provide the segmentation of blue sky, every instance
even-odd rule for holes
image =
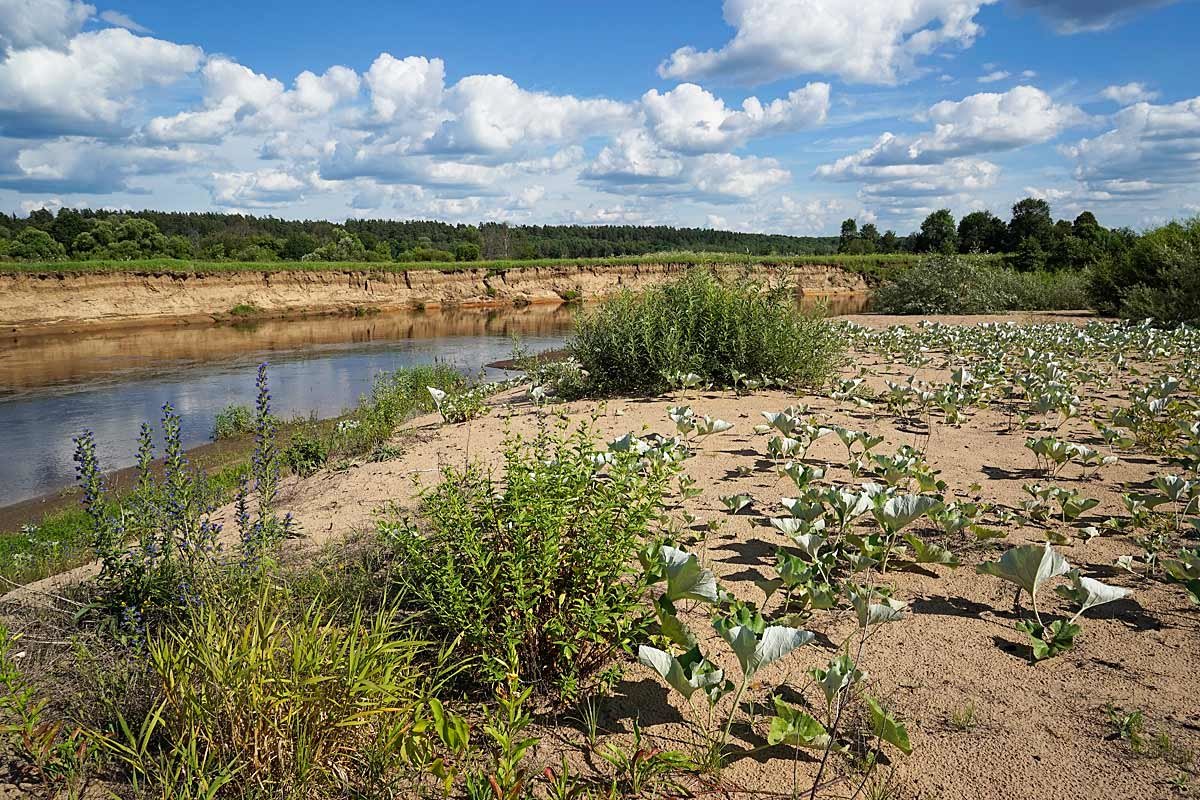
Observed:
[[[0,0],[0,209],[72,206],[236,211],[291,217],[382,217],[538,223],[642,223],[707,226],[801,234],[835,233],[846,216],[907,232],[934,208],[989,209],[1001,215],[1021,196],[1044,196],[1061,218],[1092,208],[1105,224],[1141,227],[1200,212],[1200,84],[1196,80],[1200,3],[1192,0],[732,0],[720,2],[338,2],[83,3],[78,0]]]

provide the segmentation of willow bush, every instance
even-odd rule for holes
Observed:
[[[1088,308],[1087,274],[1083,272],[1020,272],[971,256],[948,255],[930,257],[886,282],[874,291],[873,310],[890,314],[984,314],[1011,311],[1060,310]]]
[[[724,281],[708,270],[696,269],[676,281],[638,293],[625,291],[582,315],[568,344],[570,354],[588,374],[588,390],[595,394],[638,392],[658,393],[670,387],[674,376],[693,374],[702,382],[732,387],[737,372],[754,379],[794,387],[820,384],[829,377],[842,350],[841,342],[830,322],[799,310],[793,290],[787,286],[769,287],[748,279]]]

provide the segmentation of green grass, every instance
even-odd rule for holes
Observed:
[[[793,387],[818,385],[828,378],[843,347],[839,334],[826,320],[812,317],[797,310],[790,287],[783,285],[764,291],[760,283],[719,279],[706,270],[692,270],[680,279],[636,294],[628,291],[607,299],[580,317],[567,347],[571,355],[588,374],[587,391],[602,395],[635,392],[658,393],[679,382],[673,376],[696,374],[698,382],[732,387],[745,378]]]
[[[135,273],[209,274],[214,273],[304,271],[314,272],[345,271],[388,273],[421,270],[435,270],[447,272],[480,269],[499,271],[526,268],[542,268],[566,266],[595,267],[650,264],[710,265],[715,264],[778,266],[782,267],[816,265],[838,266],[852,272],[875,275],[916,264],[921,256],[909,254],[764,256],[728,253],[667,252],[635,256],[570,259],[504,260],[461,262],[218,262],[191,260],[157,259],[129,261],[0,262],[0,274]],[[992,261],[999,256],[983,256]]]

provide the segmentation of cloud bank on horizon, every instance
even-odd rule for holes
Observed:
[[[620,49],[628,31],[638,27],[638,7],[618,1],[598,13],[613,24],[587,28],[596,48],[616,49],[604,67],[591,68],[572,40],[554,35],[556,4],[527,24],[528,46],[522,50],[498,46],[516,24],[503,15],[460,25],[458,44],[410,32],[403,12],[361,11],[361,26],[397,32],[393,49],[364,51],[365,27],[336,48],[344,63],[306,63],[306,45],[321,45],[298,4],[295,31],[284,20],[231,53],[215,18],[206,26],[133,0],[115,8],[72,0],[0,0],[0,208],[12,212],[71,206],[231,211],[292,217],[384,217],[540,223],[654,223],[805,234],[832,233],[847,215],[905,232],[936,208],[1004,210],[1026,194],[1047,198],[1061,217],[1093,209],[1106,224],[1142,226],[1200,211],[1200,99],[1189,79],[1198,64],[1190,33],[1200,27],[1200,10],[1188,0],[860,0],[725,0],[721,9],[680,6],[692,44],[670,41],[684,32],[647,24],[638,45]],[[342,26],[357,18],[355,1],[339,11]],[[486,63],[486,71],[456,67],[456,59]],[[454,8],[431,11],[454,25]]]

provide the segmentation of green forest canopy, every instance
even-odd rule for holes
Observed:
[[[1089,211],[1072,221],[1053,221],[1046,201],[1026,198],[1015,205],[1008,223],[987,212],[973,212],[957,222],[947,209],[930,214],[918,231],[904,236],[846,219],[838,237],[798,236],[662,226],[606,225],[511,225],[503,223],[460,224],[412,220],[348,220],[342,224],[320,220],[297,220],[211,212],[111,211],[85,209],[35,210],[26,217],[0,215],[0,258],[19,261],[92,260],[118,261],[163,258],[248,262],[295,261],[453,261],[594,258],[642,255],[665,251],[720,252],[767,256],[949,252],[1010,253],[1018,269],[1084,267],[1112,239],[1132,240],[1133,232],[1104,230]]]

